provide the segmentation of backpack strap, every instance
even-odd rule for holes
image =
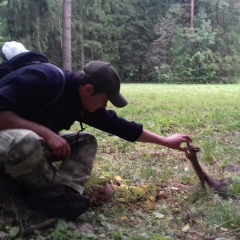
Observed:
[[[48,63],[49,66],[53,66],[55,68],[61,73],[63,81],[63,83],[60,90],[55,98],[47,104],[47,107],[49,107],[53,105],[59,98],[60,96],[63,92],[65,85],[65,76],[62,70],[56,66],[50,63]]]
[[[12,67],[12,71],[13,71],[22,67],[33,64],[40,63],[49,63],[48,59],[43,55],[35,51],[27,51],[29,52],[24,52],[17,55],[5,63],[10,67]]]

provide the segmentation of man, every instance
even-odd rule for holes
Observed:
[[[117,136],[131,142],[136,141],[155,144],[182,151],[181,143],[191,143],[191,138],[184,134],[176,134],[169,137],[164,137],[145,130],[141,124],[135,122],[131,122],[119,117],[114,111],[106,109],[108,101],[119,108],[127,106],[127,102],[120,92],[120,78],[113,66],[108,63],[100,61],[92,61],[84,66],[83,70],[78,72],[63,71],[48,63],[43,63],[26,66],[11,73],[0,80],[0,165],[8,176],[25,186],[27,190],[25,200],[31,206],[51,216],[57,216],[69,218],[75,218],[86,211],[89,206],[89,200],[84,194],[84,185],[90,175],[97,149],[97,142],[94,136],[86,132],[72,133],[60,133],[61,130],[70,128],[74,121],[79,121],[82,128],[82,123],[86,124]],[[52,161],[62,161],[60,168],[54,168]]]

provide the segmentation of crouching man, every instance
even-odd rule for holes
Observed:
[[[111,64],[100,61],[92,61],[84,66],[83,70],[77,72],[63,71],[48,63],[42,63],[25,66],[5,76],[0,82],[0,166],[9,177],[26,188],[25,201],[32,207],[48,215],[73,219],[85,212],[89,207],[89,200],[84,194],[84,185],[90,176],[97,150],[97,141],[91,134],[83,132],[76,133],[70,132],[60,132],[64,130],[68,130],[75,121],[79,121],[81,128],[83,123],[112,134],[131,142],[137,141],[156,144],[170,148],[182,151],[181,143],[189,143],[192,139],[186,134],[176,134],[169,137],[163,137],[145,130],[141,124],[118,117],[115,111],[106,109],[108,101],[119,108],[127,106],[127,102],[120,92],[120,78],[116,70]],[[53,161],[61,161],[60,168],[54,168]]]

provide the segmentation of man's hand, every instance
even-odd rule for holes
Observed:
[[[174,135],[167,137],[165,141],[166,141],[165,143],[167,147],[178,150],[183,151],[185,151],[186,147],[182,146],[180,146],[184,143],[186,143],[187,146],[191,141],[192,143],[192,140],[188,135],[184,134],[174,134]]]
[[[44,138],[45,141],[53,156],[54,160],[63,159],[65,159],[69,157],[71,153],[71,150],[69,145],[66,140],[61,137],[53,132],[51,132],[48,136]]]
[[[7,112],[1,112],[0,115],[0,130],[11,129],[26,129],[30,130],[34,132],[42,138],[43,138],[51,152],[53,154],[54,160],[63,159],[68,158],[71,152],[71,151],[70,147],[66,140],[61,137],[49,129],[44,126],[41,125],[27,120],[19,116],[15,113],[10,111],[5,111]]]

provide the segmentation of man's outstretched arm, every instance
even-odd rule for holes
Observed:
[[[182,143],[186,143],[188,145],[192,140],[188,135],[184,134],[175,134],[168,137],[161,136],[143,129],[142,133],[138,139],[137,141],[142,142],[148,143],[152,143],[160,145],[173,149],[184,151],[185,148],[181,146]]]

